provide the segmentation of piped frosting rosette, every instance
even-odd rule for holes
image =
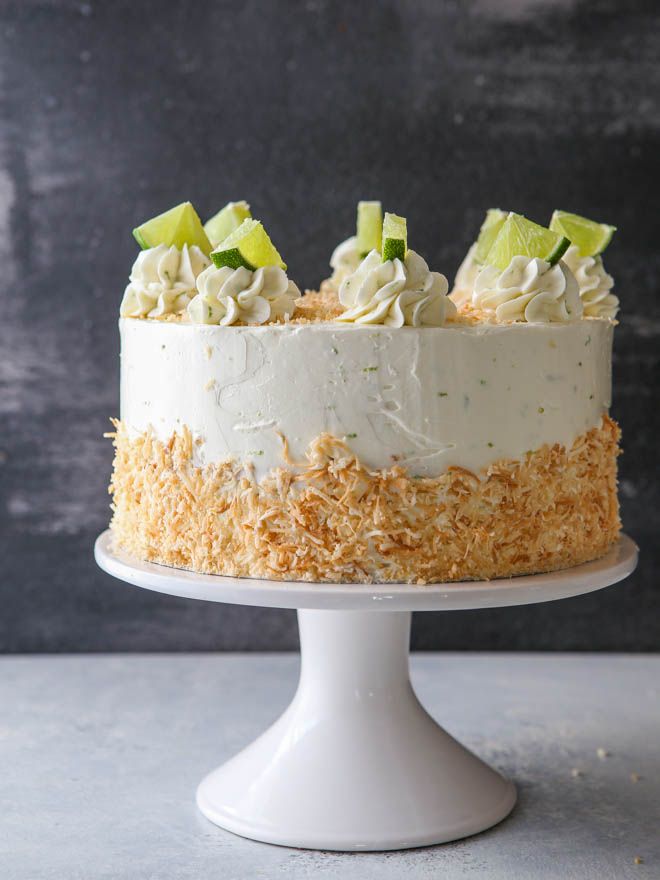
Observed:
[[[261,324],[290,316],[294,313],[300,292],[296,284],[289,279],[285,271],[277,266],[265,266],[252,271],[244,267],[233,269],[226,266],[218,268],[211,264],[197,278],[197,293],[188,306],[188,316],[193,323],[228,325],[238,323]]]
[[[489,265],[485,266],[476,278],[472,300],[473,306],[503,322],[523,321],[530,322],[566,322],[579,319],[583,312],[577,281],[568,267],[561,261],[552,266],[543,259],[521,256],[514,256],[505,270]]]
[[[615,281],[605,270],[601,256],[582,256],[579,249],[576,245],[571,245],[561,259],[573,273],[578,284],[580,297],[582,301],[584,316],[614,319],[619,309],[619,298],[611,292]]]
[[[180,249],[173,245],[158,244],[158,246],[141,251],[133,266],[120,308],[121,317],[144,317],[155,318],[170,314],[183,312],[197,292],[196,285],[197,277],[211,263],[199,247],[185,245]]]
[[[330,266],[333,271],[332,275],[330,279],[333,285],[339,286],[344,279],[355,271],[359,265],[360,261],[360,256],[358,250],[356,236],[352,236],[339,244],[332,253],[330,260]]]
[[[442,326],[448,317],[456,314],[456,306],[447,296],[448,282],[444,275],[430,271],[424,259],[414,251],[408,250],[404,260],[396,259],[383,262],[380,254],[374,249],[363,260],[354,273],[345,278],[340,287],[339,298],[346,311],[338,317],[338,321],[362,324],[381,324],[392,327],[413,326]]]

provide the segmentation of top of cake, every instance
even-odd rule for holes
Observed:
[[[356,233],[336,247],[330,260],[333,275],[321,284],[320,290],[302,294],[261,222],[253,218],[247,201],[230,202],[204,225],[190,202],[183,203],[135,228],[134,235],[142,249],[134,263],[121,305],[121,317],[223,326],[326,322],[396,328],[519,323],[533,324],[568,323],[588,318],[615,319],[619,301],[612,292],[613,278],[604,271],[602,255],[616,228],[561,211],[555,211],[547,228],[517,214],[490,208],[475,241],[458,270],[451,294],[445,274],[431,270],[422,256],[408,247],[406,219],[391,213],[383,214],[380,201],[358,203]]]

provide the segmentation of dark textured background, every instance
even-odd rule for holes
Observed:
[[[556,205],[615,223],[620,229],[605,259],[622,301],[621,323],[616,332],[614,414],[625,430],[620,489],[625,527],[643,547],[636,575],[619,587],[571,601],[496,611],[418,615],[414,627],[415,647],[639,650],[660,648],[658,418],[660,109],[660,3],[563,0],[308,2],[73,3],[69,2],[0,2],[0,264],[3,282],[0,333],[0,651],[280,648],[296,645],[295,614],[197,603],[149,594],[114,581],[94,567],[92,541],[107,524],[111,445],[100,437],[118,408],[118,305],[137,249],[129,233],[134,224],[187,198],[206,216],[230,199],[247,198],[270,231],[300,285],[314,285],[325,274],[331,248],[351,232],[357,198],[381,198],[389,209],[408,216],[411,240],[435,267],[451,276],[477,229],[485,208],[498,204],[545,222]]]

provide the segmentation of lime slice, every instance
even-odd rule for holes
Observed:
[[[407,226],[406,219],[397,215],[385,212],[382,235],[382,262],[397,259],[404,260],[407,249]]]
[[[372,250],[380,251],[381,247],[383,222],[381,201],[359,201],[357,208],[357,247],[360,257],[364,257]]]
[[[248,218],[221,243],[210,255],[216,267],[228,266],[232,268],[238,268],[243,266],[251,270],[266,266],[274,265],[286,270],[286,266],[262,225],[259,221]]]
[[[495,208],[487,210],[485,219],[481,225],[474,257],[476,262],[480,264],[484,264],[489,251],[492,245],[507,217],[508,213],[499,209]]]
[[[581,256],[594,256],[603,252],[609,244],[617,227],[590,220],[581,216],[559,210],[555,210],[551,218],[550,229],[567,237],[579,249]]]
[[[204,230],[210,241],[214,247],[221,243],[227,236],[240,226],[244,219],[251,218],[250,205],[245,201],[240,201],[236,202],[229,202],[218,212],[204,224]]]
[[[147,221],[133,230],[133,234],[142,249],[149,249],[164,243],[168,247],[173,245],[180,249],[186,244],[190,246],[198,246],[207,256],[211,250],[211,245],[202,225],[200,218],[190,202],[185,202]]]
[[[518,214],[510,213],[501,228],[486,257],[486,262],[502,270],[506,269],[514,256],[523,256],[542,259],[553,265],[560,259],[570,245],[569,239],[553,231],[533,222]]]

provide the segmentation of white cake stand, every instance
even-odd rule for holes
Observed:
[[[345,851],[398,849],[446,842],[482,831],[503,820],[517,800],[514,786],[440,728],[419,703],[410,683],[408,664],[411,611],[489,608],[540,602],[574,596],[603,588],[627,577],[635,568],[639,550],[625,535],[603,559],[558,573],[484,582],[427,585],[339,585],[284,582],[205,575],[142,562],[113,547],[108,530],[96,540],[95,557],[102,570],[133,585],[177,596],[229,603],[298,609],[302,661],[298,691],[287,710],[264,734],[200,782],[196,801],[203,814],[216,824],[239,835],[280,845]]]

